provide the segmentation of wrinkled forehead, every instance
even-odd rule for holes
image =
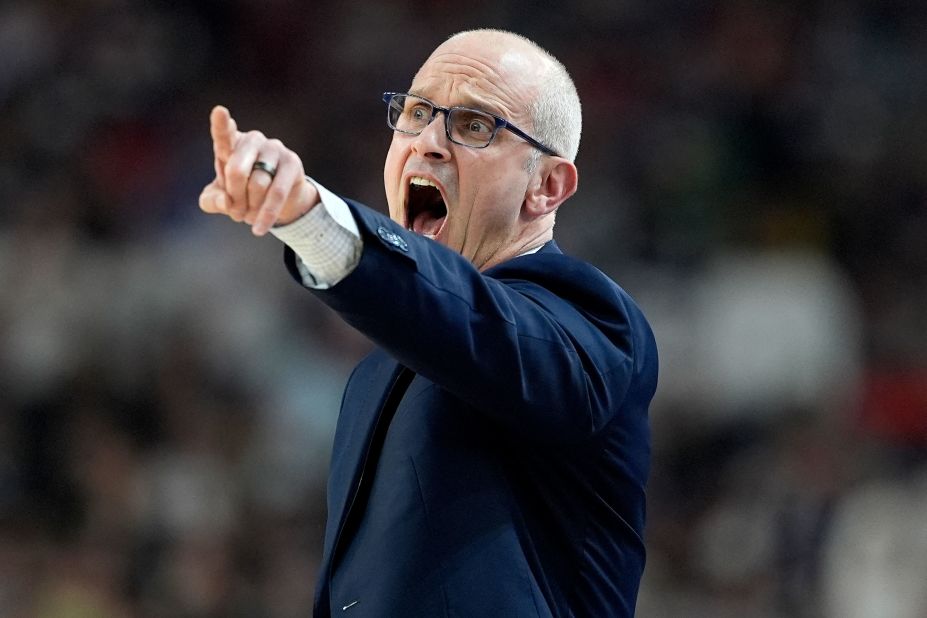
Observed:
[[[529,110],[542,84],[545,59],[531,49],[506,41],[465,38],[445,42],[434,51],[415,76],[409,91],[446,106],[462,105],[486,110],[514,121],[525,121],[530,117]]]

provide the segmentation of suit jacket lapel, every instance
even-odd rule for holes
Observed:
[[[386,427],[381,427],[380,417],[392,416],[392,410],[384,410],[385,406],[390,405],[395,408],[402,393],[394,393],[394,387],[408,370],[382,351],[378,350],[360,364],[348,382],[335,433],[328,487],[328,522],[325,528],[325,546],[322,556],[319,585],[316,591],[316,610],[326,606],[332,563],[338,550],[339,538],[354,505],[364,472],[364,468],[376,465],[376,461],[368,461],[369,457],[378,457],[380,453],[370,454],[371,446],[376,434],[385,432]],[[394,401],[388,401],[392,393]]]
[[[380,411],[384,405],[391,389],[402,369],[401,365],[381,351],[377,351],[360,365],[347,385],[334,439],[330,472],[328,506],[328,522],[325,547],[327,554],[335,538],[328,538],[342,527],[350,501],[358,485]]]

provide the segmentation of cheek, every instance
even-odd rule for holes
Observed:
[[[388,193],[391,192],[398,182],[398,178],[401,174],[402,166],[401,164],[400,149],[394,140],[387,151],[384,167],[384,182]]]
[[[466,195],[461,195],[461,202],[464,207],[457,213],[459,222],[465,229],[456,230],[459,242],[466,236],[468,243],[496,245],[500,239],[509,237],[517,224],[524,192],[519,189],[518,182],[511,176],[500,175],[498,169],[486,169],[484,173],[484,181],[470,187]]]
[[[387,152],[384,167],[384,186],[389,208],[390,214],[394,218],[399,215],[400,205],[398,202],[400,198],[400,194],[399,187],[403,169],[403,158],[401,153],[401,149],[397,146],[394,140]]]
[[[524,197],[524,190],[521,177],[501,166],[486,170],[484,180],[477,189],[479,194],[473,213],[479,221],[485,222],[484,227],[499,228],[507,228],[518,218]]]

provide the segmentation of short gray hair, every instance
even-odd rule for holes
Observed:
[[[548,67],[537,96],[527,110],[534,126],[529,132],[539,141],[551,148],[568,160],[575,161],[579,146],[582,127],[581,103],[574,83],[567,70],[561,62],[549,52],[527,37],[504,30],[490,29],[479,29],[460,32],[451,36],[448,40],[472,34],[493,34],[503,37],[512,37],[526,44],[548,60]],[[532,170],[536,167],[542,153],[535,149],[527,163],[527,169]]]

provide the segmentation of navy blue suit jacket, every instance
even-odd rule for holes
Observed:
[[[347,385],[335,435],[328,490],[328,519],[314,615],[321,616],[396,618],[433,617],[632,617],[645,558],[643,529],[650,446],[647,410],[657,382],[657,354],[652,332],[640,310],[619,286],[590,265],[566,256],[550,241],[538,253],[515,258],[481,273],[455,252],[406,230],[365,206],[349,202],[364,241],[363,255],[356,269],[335,287],[313,293],[379,346],[357,366]],[[291,250],[285,258],[292,274],[300,281]]]

